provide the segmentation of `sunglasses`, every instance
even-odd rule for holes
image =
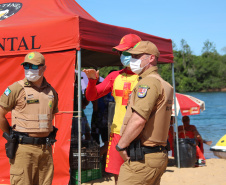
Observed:
[[[24,69],[31,69],[36,70],[40,67],[38,66],[45,66],[43,64],[39,65],[29,64],[30,63],[27,63],[23,64]]]

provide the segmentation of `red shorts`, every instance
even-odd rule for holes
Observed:
[[[117,174],[118,176],[120,169],[121,165],[125,162],[124,161],[120,155],[118,151],[117,152],[115,146],[116,146],[118,142],[121,137],[120,135],[113,133],[111,133],[110,136],[109,142],[107,155],[106,160],[106,164],[105,171],[109,173]]]

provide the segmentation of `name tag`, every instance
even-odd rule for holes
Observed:
[[[39,103],[39,100],[37,99],[33,99],[35,100],[27,100],[27,102],[28,104]]]
[[[35,95],[31,94],[26,95],[28,96],[28,99],[31,99],[35,97],[33,96]]]

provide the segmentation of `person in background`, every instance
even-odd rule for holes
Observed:
[[[108,108],[109,102],[114,102],[114,98],[111,94],[111,92],[108,93],[108,94],[94,101],[92,101],[93,105],[93,111],[91,123],[91,130],[92,130],[91,134],[94,140],[99,144],[100,144],[100,137],[101,135],[101,139],[104,144],[100,149],[100,156],[105,155],[105,162],[106,160],[106,155],[108,147]],[[109,74],[112,72],[114,71],[110,71]],[[99,85],[99,80],[98,83]]]
[[[58,112],[58,97],[57,93],[52,86],[48,83],[44,77],[44,73],[46,69],[45,60],[44,56],[38,52],[31,52],[26,55],[23,63],[22,64],[24,69],[25,75],[24,79],[16,82],[9,86],[2,95],[0,99],[0,127],[4,134],[3,134],[7,140],[6,149],[7,156],[10,158],[10,180],[11,184],[23,185],[25,184],[48,185],[52,185],[53,174],[54,168],[52,154],[52,144],[56,141],[55,138],[57,130],[52,124],[54,114]],[[12,127],[10,127],[5,115],[10,111],[12,111]]]
[[[71,135],[71,142],[69,156],[70,172],[71,178],[70,176],[70,181],[74,178],[72,173],[71,173],[73,169],[77,169],[78,167],[78,157],[73,153],[78,153],[78,145],[79,141],[78,134],[79,134],[78,129],[78,122],[79,118],[78,111],[78,82],[77,73],[75,73],[74,89],[74,93],[73,112],[72,122]],[[82,139],[81,143],[81,147],[82,149],[87,142],[85,141],[90,141],[91,139],[91,134],[90,132],[91,130],[86,116],[84,110],[89,103],[84,94],[83,95],[81,90],[81,96],[82,101],[81,102],[82,106],[81,104],[81,133]],[[87,165],[83,163],[83,162],[82,160],[81,165],[82,171],[86,166]],[[68,183],[71,184],[71,182]]]
[[[72,138],[75,138],[77,141],[78,129],[78,89],[77,74],[75,74],[74,94],[74,102],[73,111],[72,128]],[[85,140],[89,140],[91,139],[91,135],[90,131],[91,131],[87,118],[84,112],[84,110],[89,103],[90,102],[86,99],[85,94],[80,93],[82,94],[82,112],[81,123],[82,129],[81,127],[82,137],[83,135]]]
[[[212,143],[212,141],[209,141],[203,140],[200,134],[197,129],[194,125],[190,125],[190,120],[189,116],[183,116],[182,119],[183,125],[180,125],[178,128],[178,134],[179,138],[195,138],[196,142],[196,150],[197,166],[205,166],[205,161],[204,152],[203,143],[208,144],[206,145],[211,145]]]
[[[130,63],[131,70],[135,73],[139,75],[139,80],[132,92],[122,126],[121,131],[121,138],[116,146],[116,149],[124,160],[124,162],[120,169],[118,184],[121,185],[136,185],[140,184],[159,185],[162,176],[166,169],[168,161],[167,142],[170,121],[170,117],[172,112],[173,88],[170,84],[163,80],[158,73],[157,62],[160,54],[156,45],[149,41],[141,41],[132,48],[125,52],[131,54],[132,56]]]
[[[93,105],[93,111],[91,123],[91,135],[94,140],[100,145],[100,136],[103,143],[103,146],[101,146],[100,151],[101,162],[102,168],[102,175],[104,175],[106,174],[105,169],[106,163],[106,159],[108,147],[108,110],[109,102],[114,102],[114,97],[112,96],[110,91],[108,94],[94,101],[92,101]]]
[[[172,157],[174,157],[174,126],[173,128],[174,124],[174,120],[175,120],[174,116],[171,116],[170,123],[170,125],[168,135],[168,140],[170,144],[170,149],[172,152]]]
[[[83,70],[86,74],[89,79],[88,86],[86,92],[86,96],[89,101],[93,101],[98,99],[106,95],[111,92],[115,100],[115,112],[111,128],[111,132],[109,140],[108,150],[106,160],[106,165],[105,170],[106,172],[114,174],[115,184],[117,184],[119,171],[122,164],[123,160],[119,154],[116,150],[115,147],[118,142],[120,138],[120,131],[123,120],[126,110],[127,103],[131,92],[137,82],[137,75],[132,72],[129,66],[129,64],[131,57],[130,55],[123,55],[122,52],[129,49],[133,47],[140,41],[141,41],[140,37],[134,34],[128,34],[123,37],[120,42],[118,46],[113,47],[113,50],[117,52],[120,56],[121,62],[125,68],[121,70],[112,72],[105,78],[103,82],[97,85],[96,84],[99,77],[99,71],[92,69],[85,69]]]

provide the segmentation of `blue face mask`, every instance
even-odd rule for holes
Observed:
[[[121,62],[124,66],[129,67],[130,59],[133,57],[131,55],[127,56],[126,56],[122,54],[121,54],[120,58]]]

